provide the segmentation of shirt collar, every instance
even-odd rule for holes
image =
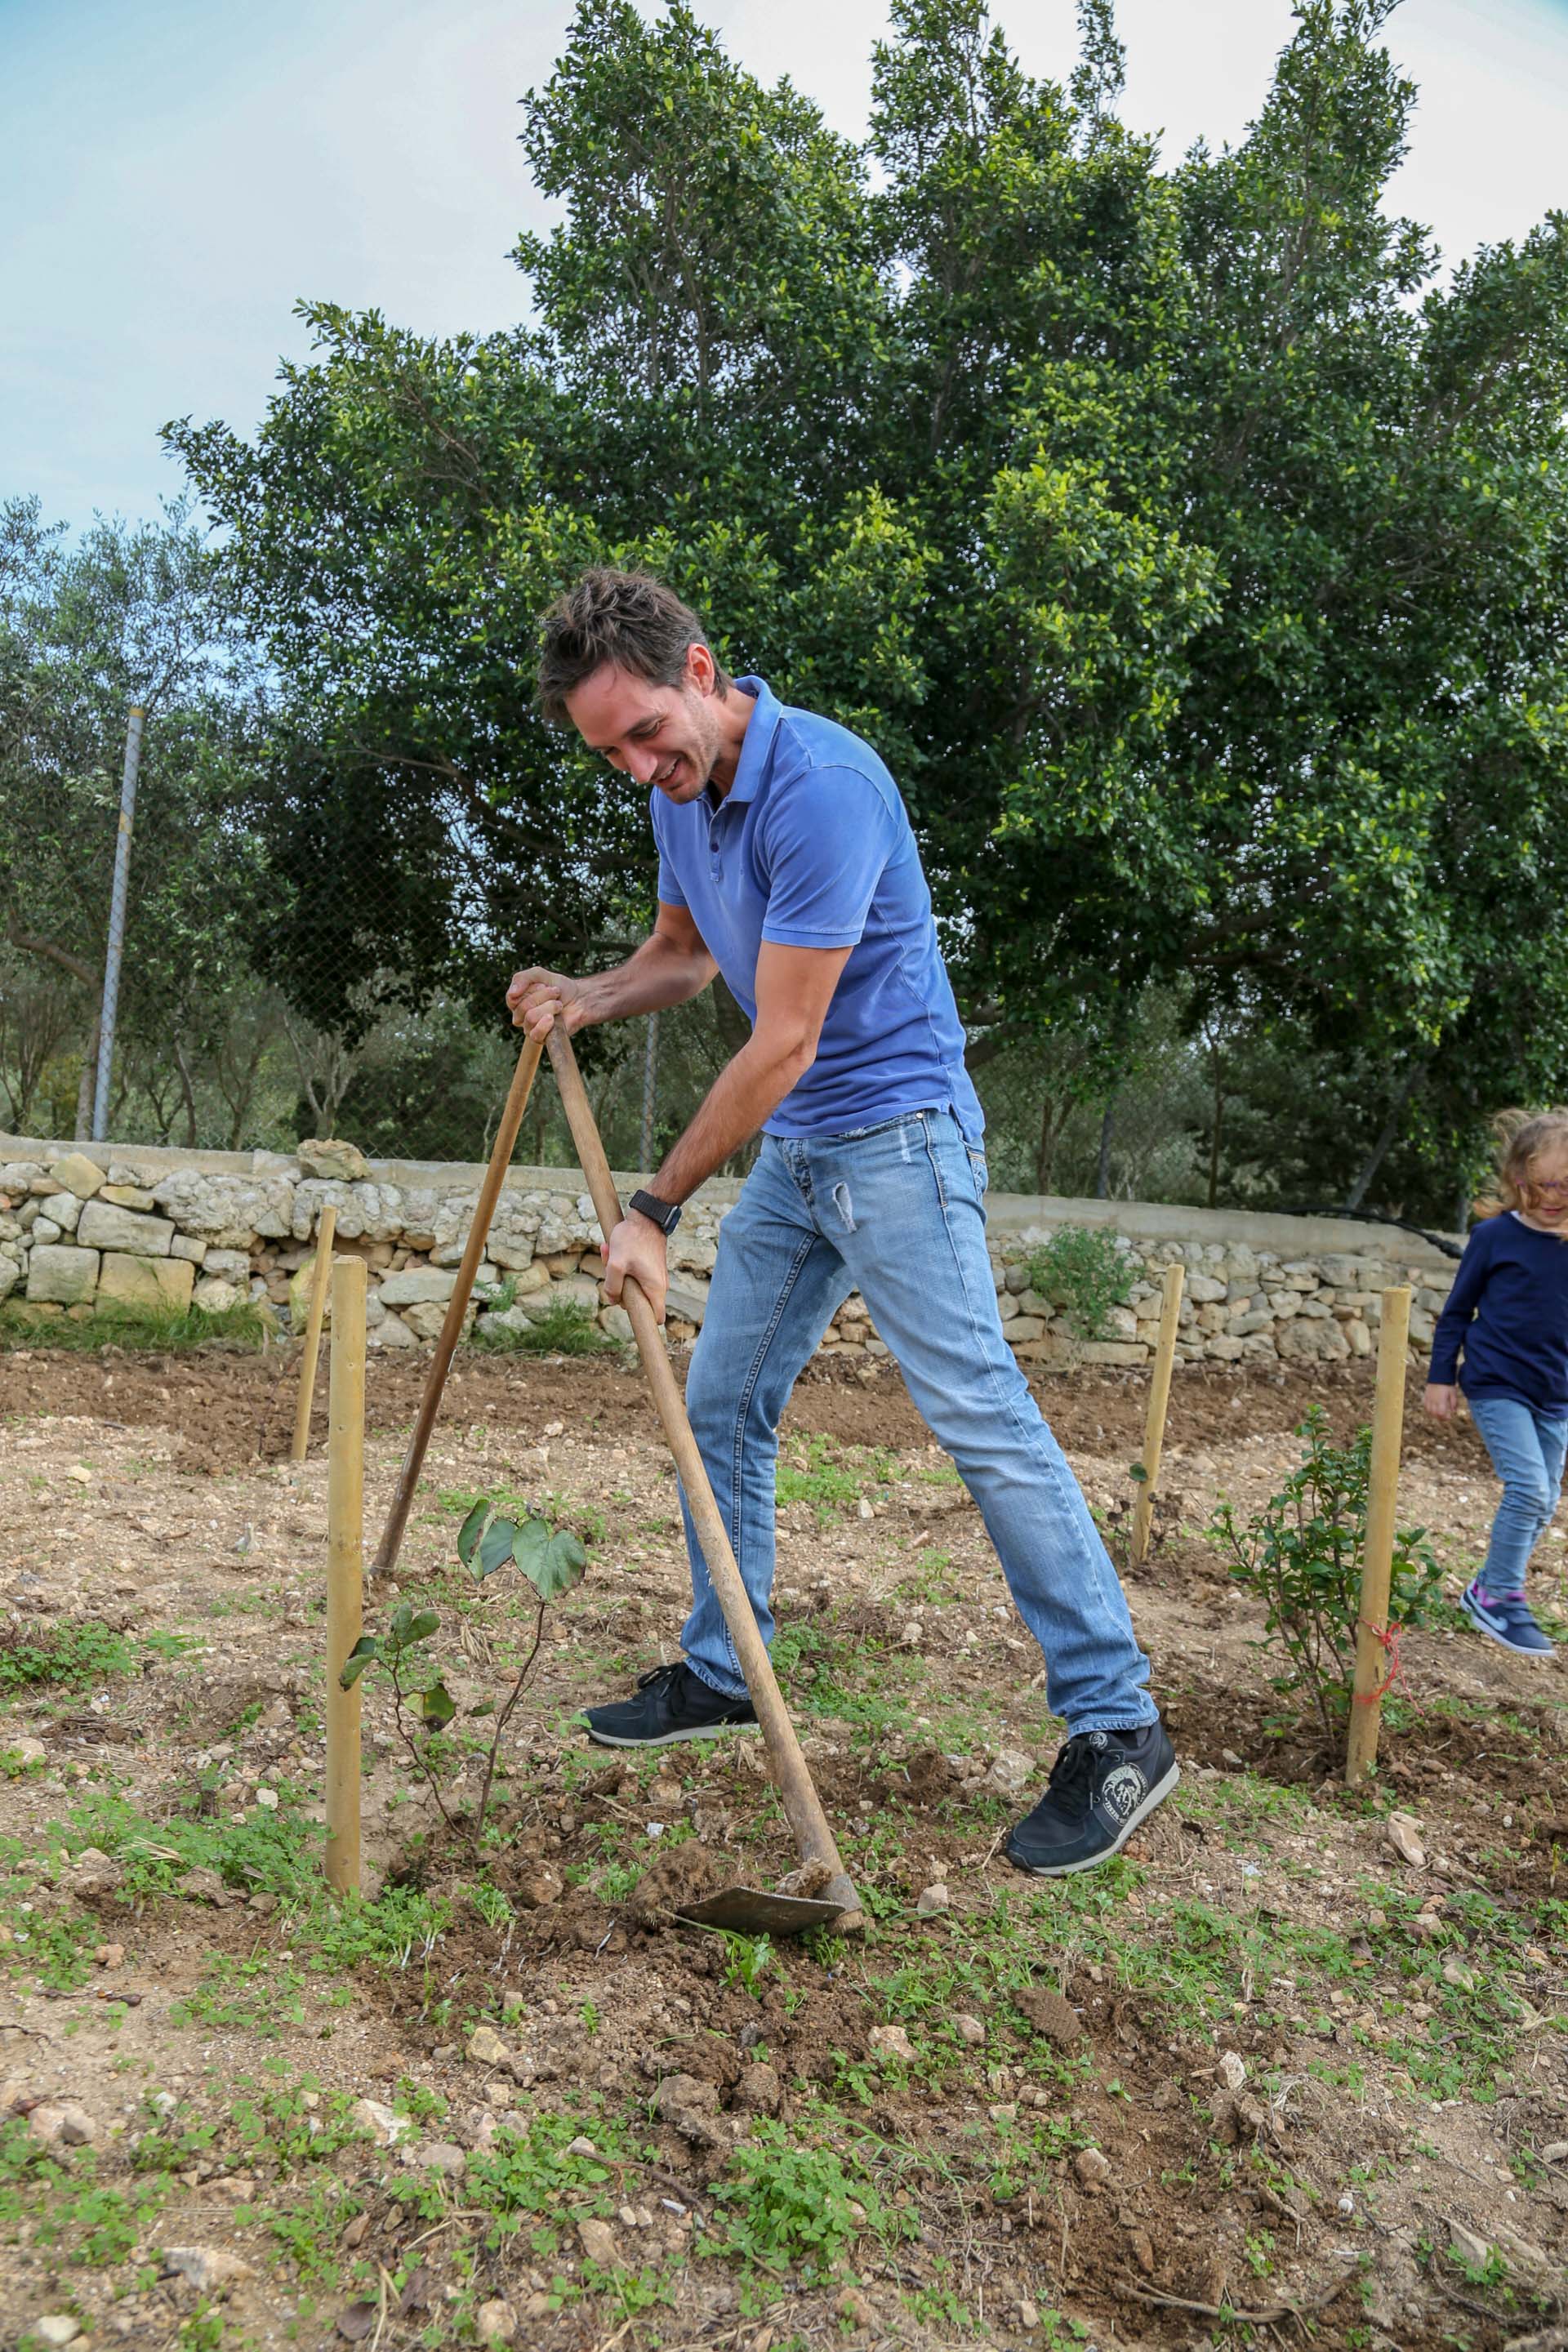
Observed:
[[[742,740],[735,777],[721,805],[750,802],[767,768],[784,709],[763,678],[750,674],[735,678],[735,687],[754,698],[756,706]]]

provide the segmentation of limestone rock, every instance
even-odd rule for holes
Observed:
[[[1100,2149],[1091,2147],[1079,2150],[1073,2159],[1073,2169],[1079,2182],[1088,2189],[1102,2189],[1111,2177],[1112,2168],[1109,2160]]]
[[[985,2031],[983,2021],[970,2013],[959,2012],[953,2017],[952,2023],[960,2040],[969,2046],[981,2046],[985,2041]]]
[[[167,1257],[175,1226],[171,1219],[124,1209],[96,1198],[83,1205],[77,1231],[80,1246],[131,1253],[145,1258]]]
[[[43,1743],[34,1738],[24,1736],[5,1739],[0,1753],[17,1759],[24,1765],[45,1764],[48,1759]]]
[[[476,2315],[476,2327],[481,2344],[511,2345],[516,2339],[518,2329],[517,2316],[510,2304],[500,2298],[492,2298],[480,2305]]]
[[[26,1296],[29,1303],[52,1302],[66,1306],[90,1303],[97,1289],[100,1266],[100,1255],[96,1250],[68,1244],[40,1244],[32,1250]]]
[[[248,1250],[258,1238],[283,1240],[292,1237],[293,1181],[284,1178],[254,1179],[181,1169],[160,1180],[153,1192],[159,1209],[184,1231],[216,1245]]]
[[[871,2028],[868,2037],[869,2049],[885,2058],[909,2064],[914,2064],[916,2054],[906,2030],[897,2025],[881,2025]]]
[[[602,2219],[584,2217],[577,2221],[578,2235],[585,2256],[602,2268],[612,2269],[618,2265],[620,2257],[614,2231],[608,2223]]]
[[[40,1203],[39,1217],[50,1221],[60,1234],[74,1233],[77,1229],[84,1205],[80,1199],[73,1192],[68,1191],[45,1197]]]
[[[354,2101],[351,2109],[351,2119],[374,2138],[378,2146],[393,2147],[412,2136],[415,2126],[408,2117],[398,2115],[384,2103],[366,2096]]]
[[[1216,2074],[1221,2083],[1233,2094],[1240,2092],[1247,2080],[1247,2068],[1244,2061],[1237,2052],[1226,2050],[1220,2054],[1216,2068]]]
[[[667,1318],[674,1317],[700,1328],[705,1317],[708,1295],[706,1288],[692,1284],[672,1281],[668,1287],[666,1307]]]
[[[226,2249],[194,2245],[164,2248],[163,2260],[167,2271],[184,2276],[201,2293],[217,2292],[255,2276],[254,2269],[240,2257]]]
[[[1028,1783],[1035,1769],[1032,1758],[1021,1751],[1002,1749],[993,1761],[982,1787],[1010,1798],[1016,1798]]]
[[[1281,1325],[1276,1344],[1282,1360],[1316,1362],[1343,1360],[1351,1355],[1351,1345],[1339,1323],[1333,1319],[1313,1319],[1299,1314],[1295,1318]]]
[[[210,1313],[220,1314],[230,1312],[246,1302],[248,1292],[218,1276],[209,1276],[195,1284],[191,1294],[192,1304]]]
[[[300,1141],[297,1147],[295,1155],[307,1176],[349,1182],[362,1181],[371,1177],[372,1170],[363,1154],[351,1142],[339,1139],[318,1139]]]
[[[1386,1842],[1394,1853],[1412,1868],[1419,1869],[1426,1866],[1426,1854],[1415,1823],[1408,1815],[1396,1812],[1389,1816],[1385,1830]]]
[[[918,1916],[928,1917],[945,1913],[951,1906],[951,1893],[944,1884],[935,1882],[924,1888],[917,1898],[916,1908]]]
[[[47,2314],[33,2322],[25,2332],[22,2342],[29,2347],[62,2348],[79,2341],[82,2332],[80,2322],[69,2314]]]
[[[189,1260],[169,1256],[149,1257],[110,1252],[103,1258],[98,1293],[100,1302],[136,1307],[170,1307],[181,1312],[191,1305],[195,1284],[195,1266]]]
[[[450,1299],[456,1286],[456,1272],[432,1267],[424,1267],[386,1275],[380,1285],[380,1297],[388,1308],[401,1308],[414,1305],[435,1304],[444,1306]]]
[[[105,1171],[81,1153],[73,1152],[54,1162],[48,1171],[53,1187],[69,1192],[84,1202],[92,1199],[105,1184]]]
[[[510,2054],[506,2045],[493,2028],[482,2024],[475,2028],[468,2040],[466,2054],[470,2063],[485,2066],[504,2066],[509,2063]]]

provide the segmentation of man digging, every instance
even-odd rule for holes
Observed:
[[[1048,1703],[1069,1728],[1043,1798],[1008,1837],[1008,1858],[1037,1875],[1073,1873],[1109,1859],[1180,1778],[1117,1578],[1076,1481],[1005,1339],[984,1237],[983,1121],[916,844],[898,789],[874,750],[830,719],[781,705],[759,677],[731,679],[717,664],[699,620],[668,588],[642,574],[590,571],[543,617],[537,693],[547,721],[569,725],[649,796],[659,864],[654,933],[624,964],[584,979],[531,968],[513,977],[507,1003],[532,1037],[688,1003],[721,971],[752,1030],[605,1248],[611,1298],[632,1275],[662,1317],[668,1238],[689,1195],[760,1129],[764,1141],[740,1199],[723,1222],[705,1319],[689,1367],[685,1402],[764,1639],[772,1641],[777,1423],[794,1384],[850,1289],[858,1287],[919,1409],[976,1501],[1023,1620],[1046,1655]],[[658,1746],[750,1727],[755,1716],[682,1497],[694,1601],[681,1634],[682,1661],[643,1676],[630,1698],[585,1710],[591,1737],[607,1746]]]

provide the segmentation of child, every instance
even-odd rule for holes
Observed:
[[[1485,1562],[1461,1597],[1461,1607],[1480,1632],[1521,1656],[1548,1657],[1555,1651],[1527,1604],[1523,1590],[1529,1557],[1557,1507],[1568,1441],[1568,1111],[1553,1108],[1532,1118],[1511,1112],[1498,1123],[1503,1144],[1496,1201],[1479,1204],[1485,1220],[1474,1229],[1434,1337],[1425,1408],[1436,1420],[1451,1418],[1458,1408],[1454,1372],[1462,1349],[1464,1362],[1458,1381],[1503,1486]]]

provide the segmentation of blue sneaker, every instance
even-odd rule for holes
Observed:
[[[1537,1622],[1521,1591],[1503,1594],[1492,1592],[1474,1580],[1462,1593],[1459,1605],[1473,1624],[1491,1640],[1516,1654],[1542,1658],[1555,1655],[1555,1646]]]

